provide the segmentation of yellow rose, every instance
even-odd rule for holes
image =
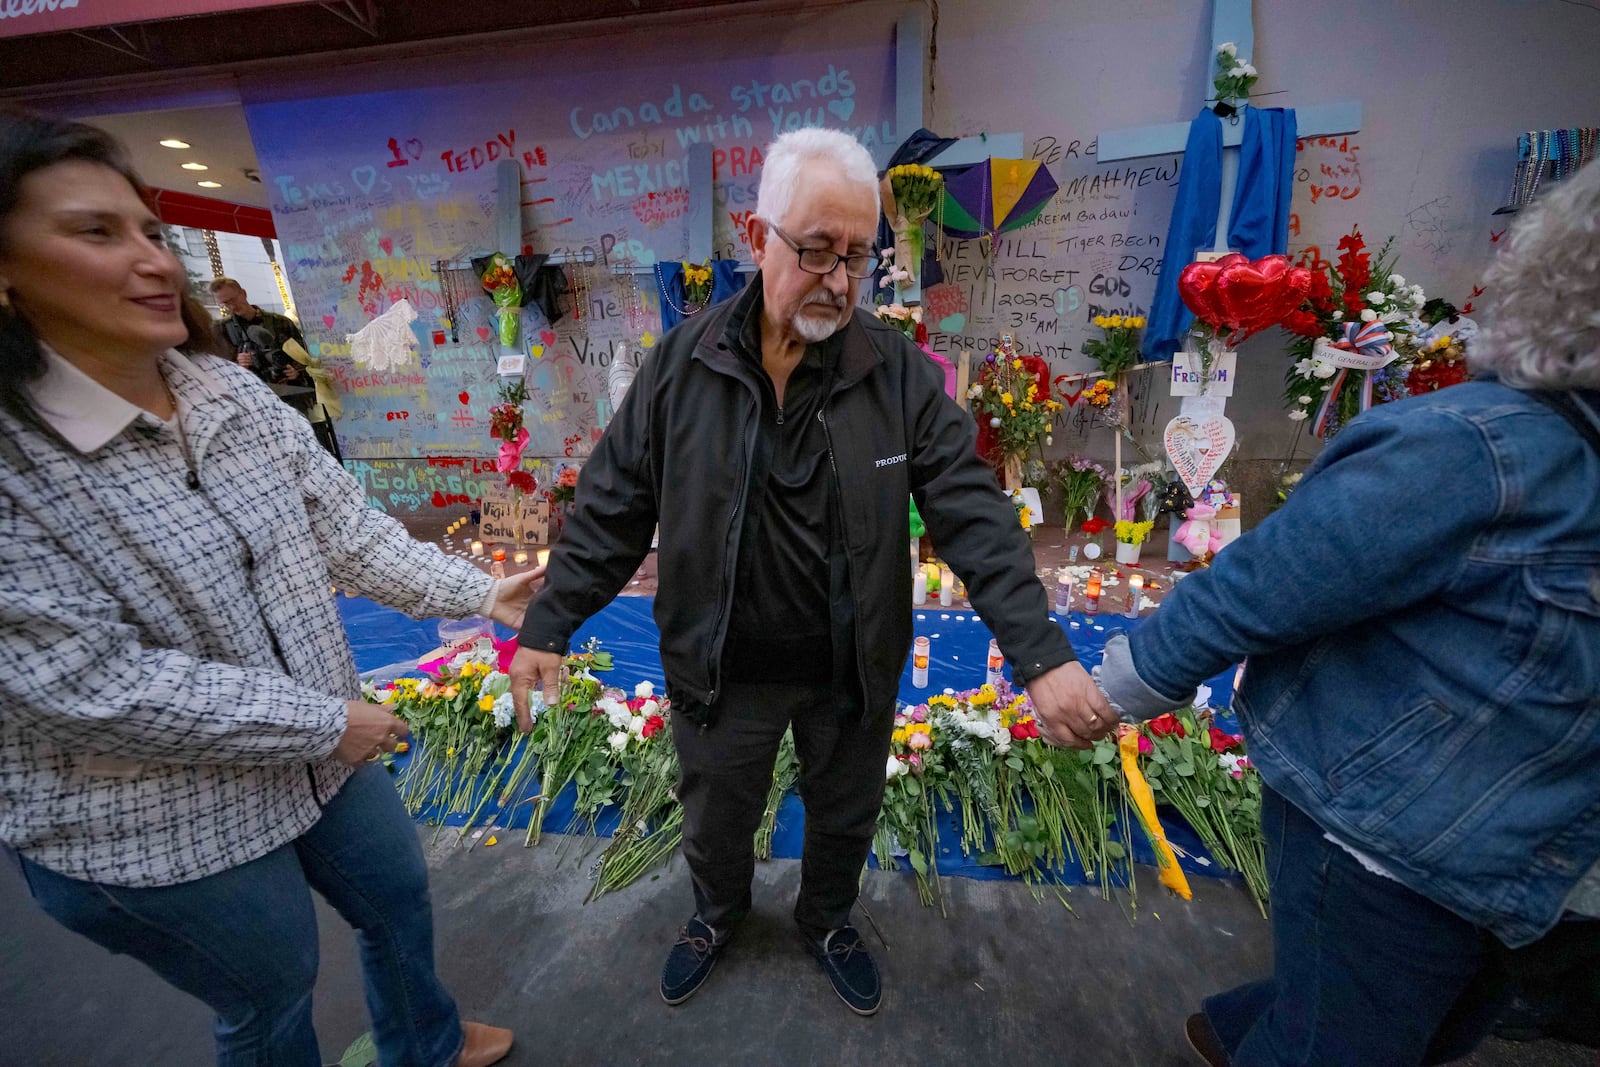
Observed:
[[[480,710],[487,713],[493,710],[495,703],[495,697],[486,695],[480,698],[478,705]]]

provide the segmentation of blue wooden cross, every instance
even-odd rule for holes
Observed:
[[[1180,154],[1186,149],[1190,123],[1183,121],[1102,132],[1097,140],[1097,161],[1108,162],[1153,155]],[[1232,42],[1237,48],[1238,62],[1250,62],[1253,49],[1252,0],[1213,0],[1212,45],[1206,67],[1206,98],[1210,97],[1217,50],[1224,42]],[[1297,133],[1302,138],[1352,133],[1359,129],[1362,115],[1360,102],[1355,100],[1296,107]],[[1227,252],[1227,235],[1239,169],[1239,151],[1244,125],[1242,121],[1224,124],[1220,206],[1214,251]]]

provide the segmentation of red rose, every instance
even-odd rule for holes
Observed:
[[[1092,536],[1098,535],[1106,529],[1110,524],[1107,520],[1096,517],[1088,520],[1083,523],[1081,527],[1082,531]]]
[[[1186,731],[1181,721],[1176,718],[1172,713],[1167,713],[1151,720],[1148,724],[1150,733],[1155,736],[1171,736],[1186,737]]]
[[[1229,734],[1214,725],[1209,731],[1209,743],[1212,750],[1218,753],[1224,753],[1242,744],[1242,736]]]
[[[665,728],[665,719],[660,715],[651,715],[646,718],[642,733],[643,738],[648,739]]]
[[[507,482],[509,486],[529,495],[536,491],[538,486],[537,481],[531,472],[523,471],[512,471],[507,474]]]
[[[1012,724],[1008,729],[1011,736],[1015,741],[1024,741],[1030,739],[1031,735],[1028,728],[1031,723],[1025,723],[1020,722]]]

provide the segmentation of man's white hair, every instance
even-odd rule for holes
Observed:
[[[1485,283],[1492,303],[1489,324],[1468,358],[1473,368],[1492,373],[1511,386],[1536,389],[1600,389],[1600,165],[1590,164],[1524,210],[1513,227],[1506,246],[1487,272]]]
[[[822,128],[806,128],[781,134],[766,150],[758,196],[757,216],[782,226],[795,195],[801,170],[810,162],[819,161],[831,164],[849,181],[870,189],[875,206],[878,202],[878,179],[875,165],[869,153],[854,137],[841,131]]]

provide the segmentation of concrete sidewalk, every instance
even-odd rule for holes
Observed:
[[[1126,892],[1107,902],[1081,886],[1066,895],[1070,911],[1052,894],[1038,901],[1017,881],[946,880],[946,916],[918,905],[911,876],[869,871],[862,899],[887,947],[862,915],[857,918],[885,974],[886,999],[878,1017],[858,1019],[839,1002],[797,939],[789,915],[799,878],[799,862],[779,860],[757,866],[756,910],[704,988],[688,1004],[670,1009],[658,998],[657,980],[664,953],[691,907],[687,873],[680,859],[657,877],[586,906],[585,841],[550,835],[533,851],[507,833],[493,849],[430,845],[431,830],[420,829],[432,869],[440,971],[468,1017],[516,1028],[517,1044],[507,1065],[728,1064],[1115,1064],[1164,1067],[1193,1063],[1182,1041],[1182,1021],[1202,996],[1264,973],[1270,956],[1270,930],[1241,887],[1208,879],[1195,879],[1196,899],[1188,904],[1168,896],[1142,868],[1137,918],[1130,923]],[[183,1067],[211,1063],[209,1013],[126,958],[113,957],[55,925],[32,904],[15,870],[0,870],[0,1063],[36,1067]],[[367,1028],[352,934],[319,900],[323,960],[316,996],[316,1024],[329,1062]],[[1522,1047],[1493,1043],[1465,1063],[1480,1067],[1520,1064],[1589,1067],[1594,1051],[1544,1042]]]

